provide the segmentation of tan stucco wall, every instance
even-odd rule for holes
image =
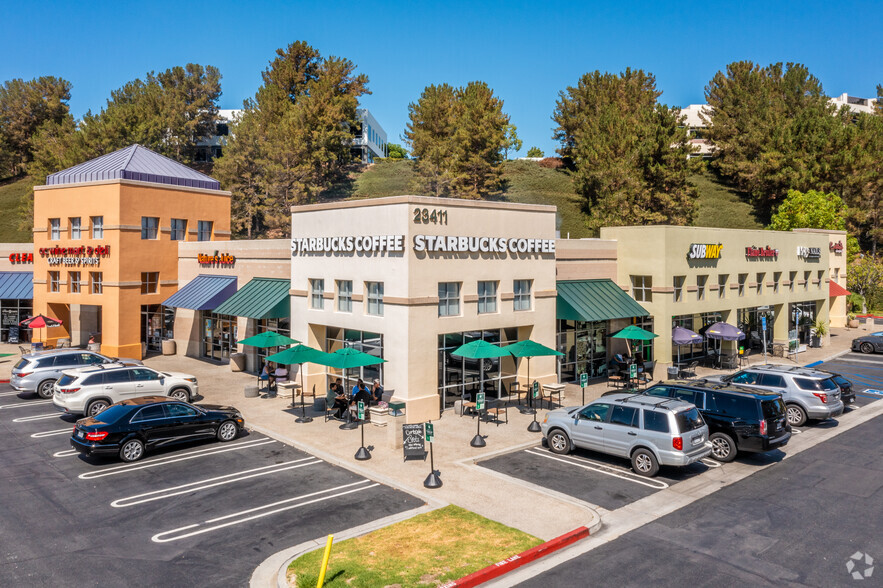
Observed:
[[[33,263],[34,243],[0,243],[0,271],[11,271],[18,272],[33,271]],[[16,255],[16,261],[10,260],[10,255]],[[28,255],[31,256],[29,261]]]
[[[665,226],[640,227],[610,227],[601,229],[601,239],[616,239],[618,243],[617,283],[633,295],[630,276],[652,276],[652,302],[639,302],[654,318],[654,331],[659,336],[654,342],[655,356],[660,365],[669,362],[672,354],[671,333],[672,316],[721,311],[722,320],[735,325],[739,309],[767,305],[775,311],[774,341],[786,341],[788,328],[788,304],[794,302],[816,302],[818,319],[828,320],[829,233],[789,232]],[[687,256],[692,244],[718,244],[722,246],[720,260],[688,260]],[[779,249],[778,258],[746,258],[745,248],[750,247]],[[797,246],[820,248],[821,257],[815,260],[805,260],[797,257]],[[675,276],[685,276],[683,300],[674,302],[673,281]],[[708,276],[704,300],[698,300],[697,276]],[[719,299],[717,284],[720,274],[728,274],[725,298]],[[738,297],[738,274],[747,274],[744,296]],[[786,284],[792,271],[797,272],[793,293]],[[756,289],[758,272],[765,273],[761,294]],[[774,272],[781,272],[779,290],[774,292]],[[811,271],[808,286],[803,285],[805,271]]]
[[[613,240],[591,239],[558,239],[556,246],[556,264],[557,280],[581,280],[606,278],[616,280],[617,276],[617,242]]]
[[[520,338],[529,337],[553,348],[555,343],[555,253],[420,253],[413,251],[414,235],[436,235],[546,239],[555,240],[555,207],[518,205],[406,196],[300,207],[292,209],[292,234],[294,238],[343,236],[404,235],[404,252],[377,254],[354,253],[329,253],[295,254],[292,263],[292,336],[319,348],[324,344],[324,325],[381,333],[384,338],[385,388],[394,389],[396,398],[406,401],[408,419],[415,422],[438,418],[438,334],[518,326]],[[461,282],[461,317],[438,317],[438,282]],[[477,315],[477,281],[498,280],[498,313]],[[369,281],[384,282],[384,317],[366,315],[365,285]],[[531,311],[513,311],[513,280],[533,279]],[[336,280],[353,280],[353,313],[336,312]],[[531,360],[531,377],[544,381],[555,381],[555,358],[541,357]],[[326,298],[324,310],[309,308],[309,279],[324,279]],[[447,225],[414,223],[414,208],[447,211]],[[307,369],[309,387],[317,383],[317,390],[324,390],[324,370],[310,364]]]
[[[846,290],[847,286],[847,258],[846,249],[847,235],[846,231],[826,231],[814,229],[794,229],[794,232],[821,234],[828,236],[828,265],[829,269],[828,278],[830,282],[835,282]],[[846,327],[847,307],[846,296],[829,297],[830,309],[829,313],[830,327]],[[842,249],[835,250],[834,244],[842,245]]]

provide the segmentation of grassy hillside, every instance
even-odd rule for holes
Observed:
[[[713,173],[709,171],[704,171],[690,176],[690,180],[700,190],[699,209],[693,224],[695,226],[719,228],[762,229],[763,225],[755,216],[753,207],[741,193],[725,183]]]
[[[9,243],[22,242],[33,242],[33,234],[19,229],[20,216],[19,210],[22,197],[32,189],[28,178],[0,183],[0,242]]]
[[[513,161],[505,163],[503,177],[505,185],[503,198],[508,201],[522,203],[554,205],[558,207],[561,237],[579,238],[592,236],[591,232],[586,226],[581,207],[581,198],[575,193],[570,174],[564,170],[555,170],[542,167],[535,162],[521,161]]]

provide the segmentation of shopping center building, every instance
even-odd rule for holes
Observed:
[[[845,322],[845,233],[807,230],[779,232],[660,226],[602,228],[600,239],[560,239],[556,230],[556,207],[414,196],[341,201],[293,207],[290,239],[230,240],[230,197],[215,180],[143,148],[133,146],[50,176],[35,192],[34,244],[8,244],[2,252],[10,267],[0,267],[0,338],[8,338],[14,321],[36,312],[59,318],[64,325],[39,335],[51,345],[65,338],[80,346],[97,335],[106,354],[139,358],[148,353],[175,353],[222,364],[244,357],[246,370],[260,370],[266,356],[277,350],[242,346],[238,341],[270,329],[326,352],[353,346],[386,362],[341,373],[318,365],[304,365],[305,387],[321,396],[333,377],[377,379],[407,405],[408,420],[423,421],[482,389],[490,397],[503,396],[535,379],[543,383],[576,381],[583,372],[593,378],[605,376],[612,355],[627,350],[626,343],[609,336],[633,323],[659,335],[641,348],[645,358],[658,360],[657,378],[679,352],[684,359],[705,354],[707,344],[677,350],[670,345],[673,324],[700,332],[712,322],[723,321],[743,327],[746,347],[807,342],[816,318],[841,327]],[[562,356],[472,360],[452,354],[461,344],[479,339],[504,345],[528,338],[558,350]],[[33,294],[19,282],[28,282],[33,271]]]

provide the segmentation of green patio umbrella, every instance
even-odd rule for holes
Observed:
[[[344,371],[344,378],[346,369],[368,366],[387,362],[384,359],[374,356],[351,347],[344,347],[326,355],[326,361],[323,365]]]
[[[483,340],[476,340],[462,345],[452,352],[453,355],[470,359],[477,359],[481,360],[489,358],[497,358],[509,355],[512,355],[510,351]],[[484,447],[486,444],[480,433],[481,414],[478,415],[477,434],[469,444],[473,447]],[[479,390],[483,392],[483,384],[484,378],[483,361],[479,362],[480,382],[480,386]]]
[[[530,358],[536,356],[562,356],[564,354],[556,350],[531,340],[527,339],[501,348],[517,358],[526,357],[528,364],[527,374],[528,380],[528,397],[531,401],[530,404],[532,407],[532,399],[530,395],[530,388],[531,384],[530,377]]]
[[[649,341],[659,336],[656,334],[645,330],[635,325],[630,325],[609,336],[612,338],[625,339],[629,353],[631,355],[631,351],[628,345],[629,340],[641,341]]]
[[[304,345],[299,344],[267,357],[267,360],[276,362],[285,365],[296,365],[301,366],[305,363],[315,363],[321,365],[327,365],[328,354]],[[301,382],[302,400],[301,405],[302,411],[302,415],[296,422],[311,422],[313,418],[305,416],[304,394],[303,373],[302,369],[299,369]],[[294,401],[291,406],[294,407]]]
[[[260,348],[266,348],[275,347],[300,343],[299,341],[272,331],[266,331],[237,342],[240,344]],[[260,367],[258,370],[258,385],[260,388]]]

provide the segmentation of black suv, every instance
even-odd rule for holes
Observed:
[[[781,395],[730,385],[706,382],[702,380],[674,380],[645,389],[644,394],[682,399],[695,405],[707,422],[709,429],[709,439],[712,444],[712,458],[722,462],[731,462],[739,452],[767,452],[783,446],[790,440],[791,427],[786,418],[786,408]]]

